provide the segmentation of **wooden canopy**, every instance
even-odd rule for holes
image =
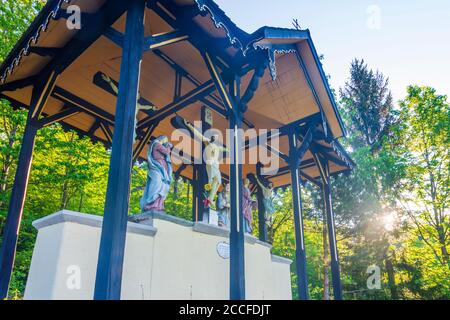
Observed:
[[[341,118],[308,30],[296,30],[264,27],[251,34],[239,29],[212,0],[150,0],[147,5],[145,20],[145,34],[161,40],[156,43],[147,42],[142,62],[140,84],[140,102],[154,105],[159,109],[155,112],[138,112],[138,137],[135,147],[136,157],[146,158],[148,136],[166,135],[170,137],[174,129],[170,120],[177,115],[192,122],[200,119],[200,111],[203,105],[213,110],[213,127],[222,131],[224,138],[228,123],[224,105],[217,91],[199,47],[206,46],[217,56],[218,70],[225,78],[228,69],[239,70],[242,76],[241,93],[250,97],[245,115],[245,127],[257,129],[280,129],[280,170],[273,173],[271,179],[277,187],[290,184],[288,166],[281,156],[289,154],[288,138],[284,134],[287,128],[294,126],[304,126],[318,120],[320,129],[314,140],[314,149],[330,160],[330,173],[334,174],[350,170],[354,164],[336,139],[345,135]],[[125,6],[114,0],[78,0],[72,1],[50,0],[7,58],[0,68],[0,97],[8,99],[13,105],[29,108],[34,82],[47,70],[54,68],[58,73],[51,95],[43,111],[45,124],[56,122],[109,146],[114,132],[114,118],[116,106],[116,96],[99,82],[101,72],[115,81],[119,80],[122,50],[119,36],[125,29]],[[301,162],[302,178],[312,180],[321,176],[309,150]],[[70,4],[81,7],[81,29],[69,29],[66,22],[70,15],[67,9]],[[243,164],[243,175],[255,171],[255,164]],[[192,167],[187,165],[181,176],[192,179]],[[230,167],[222,164],[221,170],[226,177]],[[259,86],[254,86],[255,80],[259,80]],[[263,70],[264,74],[258,75],[258,70]]]

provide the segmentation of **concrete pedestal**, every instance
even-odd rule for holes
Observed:
[[[229,255],[227,251],[229,232],[225,229],[202,223],[195,223],[167,215],[153,215],[152,224],[128,222],[121,299],[229,299]],[[102,217],[68,211],[61,211],[32,223],[39,230],[33,254],[30,271],[25,292],[25,299],[92,299],[93,295],[101,229]],[[291,299],[290,260],[270,254],[271,246],[247,234],[245,243],[246,291],[248,299]]]

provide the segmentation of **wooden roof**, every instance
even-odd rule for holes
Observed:
[[[170,121],[176,114],[191,121],[200,120],[200,108],[205,105],[215,107],[219,112],[214,112],[214,127],[224,132],[229,122],[219,111],[225,108],[218,93],[214,91],[208,96],[174,112],[170,112],[174,99],[174,89],[178,72],[183,78],[178,94],[184,96],[212,79],[198,48],[205,44],[216,54],[223,72],[228,68],[249,71],[243,72],[241,91],[244,92],[253,76],[255,64],[262,60],[270,61],[245,115],[246,126],[258,129],[281,129],[321,115],[323,138],[316,141],[317,145],[323,146],[320,151],[330,156],[330,172],[335,173],[349,170],[354,164],[336,140],[346,134],[332,94],[308,30],[296,30],[264,27],[251,34],[246,33],[234,24],[212,0],[157,0],[146,8],[145,25],[145,35],[163,35],[178,29],[187,34],[185,40],[143,53],[140,86],[140,97],[153,104],[160,110],[168,110],[152,134],[156,136],[164,134],[170,137],[174,129]],[[125,6],[114,0],[84,0],[64,1],[50,0],[2,65],[0,69],[1,97],[9,99],[13,104],[29,108],[33,83],[48,66],[54,66],[62,71],[44,111],[45,116],[55,115],[68,106],[78,108],[79,112],[59,121],[62,125],[109,145],[114,126],[116,97],[93,80],[101,72],[119,82],[121,58],[121,49],[106,32],[96,38],[85,29],[95,27],[92,32],[108,19],[112,19],[114,31],[124,32],[125,20]],[[64,19],[67,5],[78,5],[83,13],[81,30],[69,30]],[[319,178],[319,172],[312,159],[312,154],[308,151],[302,163],[303,172],[313,178]],[[289,184],[289,173],[282,170],[271,178],[277,186]],[[288,154],[287,137],[280,137],[280,152]],[[255,171],[255,165],[244,165],[244,174]],[[192,174],[192,167],[187,167],[182,176],[190,178]],[[149,115],[140,111],[138,118],[141,124]],[[228,174],[228,166],[224,165],[220,168],[224,174]],[[146,158],[146,146],[140,152],[141,157]],[[287,167],[286,163],[280,159],[280,168]]]

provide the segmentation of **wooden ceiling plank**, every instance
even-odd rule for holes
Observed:
[[[113,115],[94,105],[80,98],[60,87],[55,87],[55,88],[52,94],[53,97],[71,106],[81,109],[89,114],[95,116],[93,117],[99,118],[107,122],[112,125],[114,125],[114,115]]]

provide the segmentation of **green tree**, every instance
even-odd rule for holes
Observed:
[[[433,88],[412,86],[408,88],[408,96],[400,104],[400,120],[395,129],[395,135],[391,141],[391,151],[398,157],[407,162],[403,178],[392,190],[392,197],[396,199],[414,227],[420,238],[429,248],[439,262],[450,270],[449,247],[450,241],[450,108],[446,96],[438,95]]]
[[[351,121],[346,122],[351,134],[351,140],[353,147],[367,146],[374,147],[388,131],[393,119],[392,108],[393,110],[393,101],[391,93],[388,88],[388,81],[381,72],[370,70],[364,60],[354,59],[351,64],[349,80],[340,91],[344,111],[349,117]]]
[[[6,57],[6,56],[19,39],[22,34],[31,23],[35,17],[44,5],[46,1],[42,0],[22,0],[18,1],[14,0],[0,0],[0,43],[2,44],[0,47],[0,60],[3,61]]]
[[[400,114],[398,123],[393,127],[393,134],[387,145],[391,154],[400,162],[405,163],[399,179],[390,191],[390,195],[404,217],[403,230],[407,235],[399,261],[399,270],[408,275],[402,286],[414,297],[433,298],[449,297],[450,262],[449,257],[450,235],[450,208],[449,204],[450,196],[450,109],[446,96],[438,95],[434,89],[429,87],[409,86],[407,98],[400,102]]]
[[[337,241],[347,248],[341,255],[343,275],[348,282],[344,282],[344,291],[353,293],[347,298],[361,297],[378,299],[389,297],[385,290],[373,291],[368,291],[366,283],[367,277],[367,268],[372,265],[377,265],[387,272],[391,297],[396,297],[394,280],[392,268],[382,268],[391,265],[389,250],[391,238],[390,234],[384,227],[383,219],[392,211],[388,198],[387,192],[398,178],[392,157],[383,149],[383,141],[391,135],[391,126],[395,123],[397,116],[396,112],[393,108],[392,96],[388,88],[388,81],[381,72],[371,70],[363,60],[356,59],[351,63],[349,79],[340,91],[344,120],[349,132],[349,138],[344,144],[348,147],[355,162],[356,166],[350,174],[333,179],[333,194],[337,228],[340,234]]]

